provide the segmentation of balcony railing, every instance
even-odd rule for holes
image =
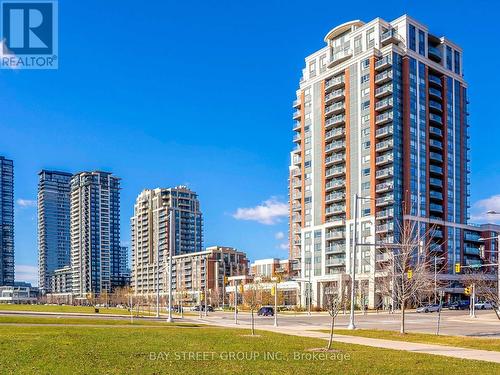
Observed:
[[[375,62],[375,70],[380,70],[388,67],[392,65],[392,59],[389,55],[382,57],[381,59]]]

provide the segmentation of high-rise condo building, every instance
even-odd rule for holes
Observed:
[[[132,287],[137,294],[149,294],[157,290],[157,270],[163,271],[169,252],[169,218],[171,214],[175,217],[173,226],[175,233],[173,255],[187,254],[202,251],[203,234],[202,217],[197,194],[183,185],[176,188],[145,190],[139,194],[134,207],[134,215],[131,219],[132,259]],[[163,278],[160,278],[160,291],[163,287]]]
[[[39,287],[42,293],[47,293],[52,292],[51,283],[51,278],[56,270],[61,269],[70,265],[70,186],[72,174],[64,172],[43,170],[39,173],[38,196],[38,237],[39,259]]]
[[[291,154],[290,183],[290,257],[299,260],[303,280],[311,279],[313,300],[319,305],[323,299],[324,283],[334,281],[341,282],[351,271],[350,253],[356,194],[359,210],[358,243],[398,242],[397,224],[404,220],[416,220],[422,233],[434,227],[432,244],[428,256],[435,257],[446,273],[453,276],[455,263],[470,264],[480,261],[477,237],[468,233],[475,228],[467,226],[469,201],[469,144],[467,114],[467,85],[463,76],[462,49],[445,37],[437,37],[424,25],[405,15],[391,22],[378,18],[369,22],[351,21],[333,28],[324,38],[325,46],[307,57],[294,106],[294,148]],[[374,246],[359,246],[357,253],[356,270],[360,280],[370,284],[369,305],[373,306],[381,302],[375,287],[377,277],[390,256]]]
[[[13,161],[0,156],[0,286],[10,286],[14,285],[14,172]]]
[[[91,294],[95,296],[105,292],[110,293],[115,286],[115,281],[120,271],[121,257],[127,255],[122,253],[120,242],[120,179],[107,172],[96,171],[92,172],[82,172],[73,176],[71,182],[71,251],[72,283],[73,293],[76,297],[85,298]]]

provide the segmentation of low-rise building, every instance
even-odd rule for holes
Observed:
[[[297,263],[290,259],[269,258],[263,259],[256,260],[251,264],[250,269],[250,274],[256,277],[263,278],[271,278],[276,274],[280,274],[286,278],[290,278],[298,276],[298,272],[295,266]]]
[[[39,295],[39,291],[38,287],[33,287],[28,283],[18,284],[16,283],[12,286],[0,286],[0,303],[13,303],[18,304],[35,303],[37,300]]]

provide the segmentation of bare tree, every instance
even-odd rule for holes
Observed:
[[[244,300],[246,305],[250,308],[251,314],[251,332],[252,336],[255,335],[255,324],[254,311],[261,305],[260,293],[258,293],[258,288],[257,284],[253,283],[248,286],[248,288],[244,292]]]
[[[494,311],[496,315],[498,320],[500,320],[500,299],[498,291],[497,281],[494,274],[490,272],[472,269],[465,272],[464,283],[466,286],[470,285],[474,285],[475,291],[475,295],[485,301],[489,302],[493,305]]]
[[[335,320],[340,310],[341,310],[344,298],[343,299],[343,294],[336,285],[331,285],[334,283],[330,283],[330,285],[325,288],[325,306],[331,318],[330,333],[327,350],[331,350],[333,339]]]
[[[382,245],[381,246],[389,256],[387,265],[385,269],[385,277],[381,278],[382,284],[380,289],[392,297],[393,301],[401,310],[400,319],[400,333],[405,334],[405,328],[406,308],[419,305],[429,295],[429,291],[432,291],[434,287],[433,262],[429,254],[430,253],[433,227],[422,230],[422,224],[413,220],[405,219],[402,224],[397,222],[398,241],[386,246]]]

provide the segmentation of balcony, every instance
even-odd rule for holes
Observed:
[[[430,185],[434,186],[435,187],[442,187],[443,183],[441,179],[434,178],[430,177],[432,178],[429,178],[429,181]]]
[[[389,154],[384,154],[380,156],[376,157],[376,165],[379,166],[391,163],[393,162],[393,154],[391,153],[387,153]]]
[[[385,252],[384,253],[376,254],[376,262],[387,262],[391,260],[392,258],[392,257],[391,253]]]
[[[442,50],[440,47],[432,46],[429,45],[428,50],[428,58],[432,60],[439,63],[442,59]]]
[[[345,227],[345,218],[340,218],[337,216],[333,218],[329,218],[326,222],[333,227]]]
[[[393,176],[393,169],[391,168],[386,168],[384,169],[383,169],[376,171],[376,179],[381,179],[388,178]]]
[[[443,213],[443,206],[439,204],[431,203],[430,203],[429,207],[430,211],[434,212]]]
[[[393,194],[387,194],[383,196],[376,199],[376,203],[377,207],[385,206],[394,203],[394,199]]]
[[[430,152],[429,154],[430,160],[438,162],[443,162],[443,158],[442,155],[435,152]]]
[[[343,141],[335,141],[326,145],[325,150],[325,152],[328,152],[337,151],[345,148],[345,142]]]
[[[376,144],[376,151],[379,152],[391,149],[393,148],[393,140],[389,140],[381,142],[380,142]]]
[[[387,70],[383,72],[376,75],[375,78],[375,83],[378,84],[382,84],[392,80],[393,78],[393,74],[392,70]]]
[[[443,146],[441,141],[436,140],[432,139],[430,139],[429,142],[430,147],[437,149],[442,150]]]
[[[338,180],[333,180],[327,183],[326,183],[325,187],[326,191],[333,189],[337,189],[345,187],[346,182],[345,181],[345,180],[340,179]]]
[[[381,71],[391,66],[392,66],[392,58],[389,56],[385,56],[375,62],[375,67],[374,67],[376,71]]]
[[[325,164],[327,165],[341,163],[345,162],[345,154],[338,154],[338,153],[330,156],[325,159]]]
[[[430,102],[429,100],[429,108],[434,111],[438,113],[442,113],[442,107],[441,103],[439,103],[435,101],[431,100]]]
[[[430,198],[432,199],[439,200],[443,200],[443,196],[442,193],[434,190],[430,190],[429,193]]]
[[[391,111],[389,111],[376,116],[375,122],[377,125],[381,125],[391,121],[393,120],[393,112]]]
[[[296,203],[292,205],[292,210],[295,211],[300,211],[302,207],[301,204],[298,204]]]
[[[292,187],[294,188],[298,188],[302,186],[301,184],[301,180],[297,180],[299,179],[295,180],[292,183]]]
[[[376,130],[376,138],[383,138],[390,135],[393,135],[393,126],[391,125],[389,125]],[[392,113],[391,114],[392,116]]]
[[[429,168],[430,172],[435,174],[442,175],[443,173],[443,168],[439,166],[434,165],[430,165]]]
[[[336,126],[334,125],[344,124],[345,122],[345,115],[337,115],[327,119],[325,122],[325,127]]]
[[[343,213],[345,213],[345,206],[343,205],[333,205],[326,208],[325,213],[327,215]],[[327,236],[326,238],[328,239],[332,239]]]
[[[429,73],[428,78],[429,83],[439,88],[439,89],[442,88],[442,83],[440,78]]]
[[[344,103],[345,102],[337,102],[333,104],[326,107],[325,108],[325,115],[336,114],[343,112],[345,110]]]
[[[353,54],[351,49],[345,49],[338,51],[334,51],[334,53],[331,57],[327,68],[331,68],[347,60],[352,57],[352,53]]]
[[[393,106],[393,98],[391,97],[392,98],[387,98],[380,101],[377,101],[375,105],[375,110],[378,111],[382,111],[386,109],[394,107]]]
[[[332,193],[328,194],[325,198],[325,202],[328,203],[337,201],[341,201],[345,199],[345,193],[341,192],[335,192],[337,193]]]
[[[345,265],[345,261],[346,262],[344,257],[341,257],[337,258],[327,258],[325,262],[325,265],[328,266],[341,266]]]
[[[442,100],[442,95],[441,91],[436,89],[432,87],[430,87],[429,90],[429,96],[434,99],[441,100]]]
[[[325,239],[328,240],[340,240],[345,238],[345,231],[340,231],[336,230],[338,231],[331,231],[326,233],[325,235]]]
[[[383,46],[387,45],[391,43],[395,43],[395,44],[399,43],[400,39],[396,29],[391,28],[381,34],[380,41],[382,45]]]
[[[471,246],[466,244],[464,247],[464,254],[469,255],[478,256],[480,255],[480,251],[478,247]]]
[[[301,116],[301,112],[302,111],[298,110],[294,112],[293,115],[293,119],[296,120],[300,118]]]
[[[345,253],[346,249],[345,250],[345,245],[338,244],[334,244],[332,245],[326,246],[325,250],[325,254],[336,254]]]
[[[327,169],[325,174],[326,178],[337,176],[344,174],[345,174],[346,168],[344,167],[333,167],[335,168],[331,168]]]
[[[330,140],[328,139],[343,137],[345,134],[345,129],[343,128],[335,128],[325,133],[325,140]]]
[[[443,249],[441,244],[435,243],[431,243],[429,246],[429,250],[432,252],[441,252]]]
[[[293,108],[297,108],[301,106],[301,100],[297,99],[293,101]]]
[[[383,233],[391,231],[395,230],[394,229],[394,223],[392,222],[388,223],[379,225],[376,226],[376,232],[379,233]]]
[[[325,81],[325,89],[332,89],[340,87],[344,85],[345,84],[345,80],[344,76],[338,76],[340,77],[335,77]]]
[[[301,134],[296,134],[293,138],[293,142],[296,143],[300,142],[301,140]]]
[[[429,119],[432,123],[441,125],[443,124],[442,117],[433,113],[429,113]]]
[[[388,209],[386,209],[378,211],[377,215],[377,219],[386,219],[393,218],[394,216],[394,209],[392,208]]]
[[[443,134],[442,130],[436,127],[430,126],[429,129],[429,133],[436,136],[441,137],[443,136]]]
[[[390,182],[386,182],[377,184],[376,187],[376,192],[378,193],[382,193],[390,191],[392,191],[394,186],[393,182],[392,181]]]
[[[379,98],[392,94],[393,90],[393,88],[392,84],[388,84],[376,89],[375,93],[375,97]]]

